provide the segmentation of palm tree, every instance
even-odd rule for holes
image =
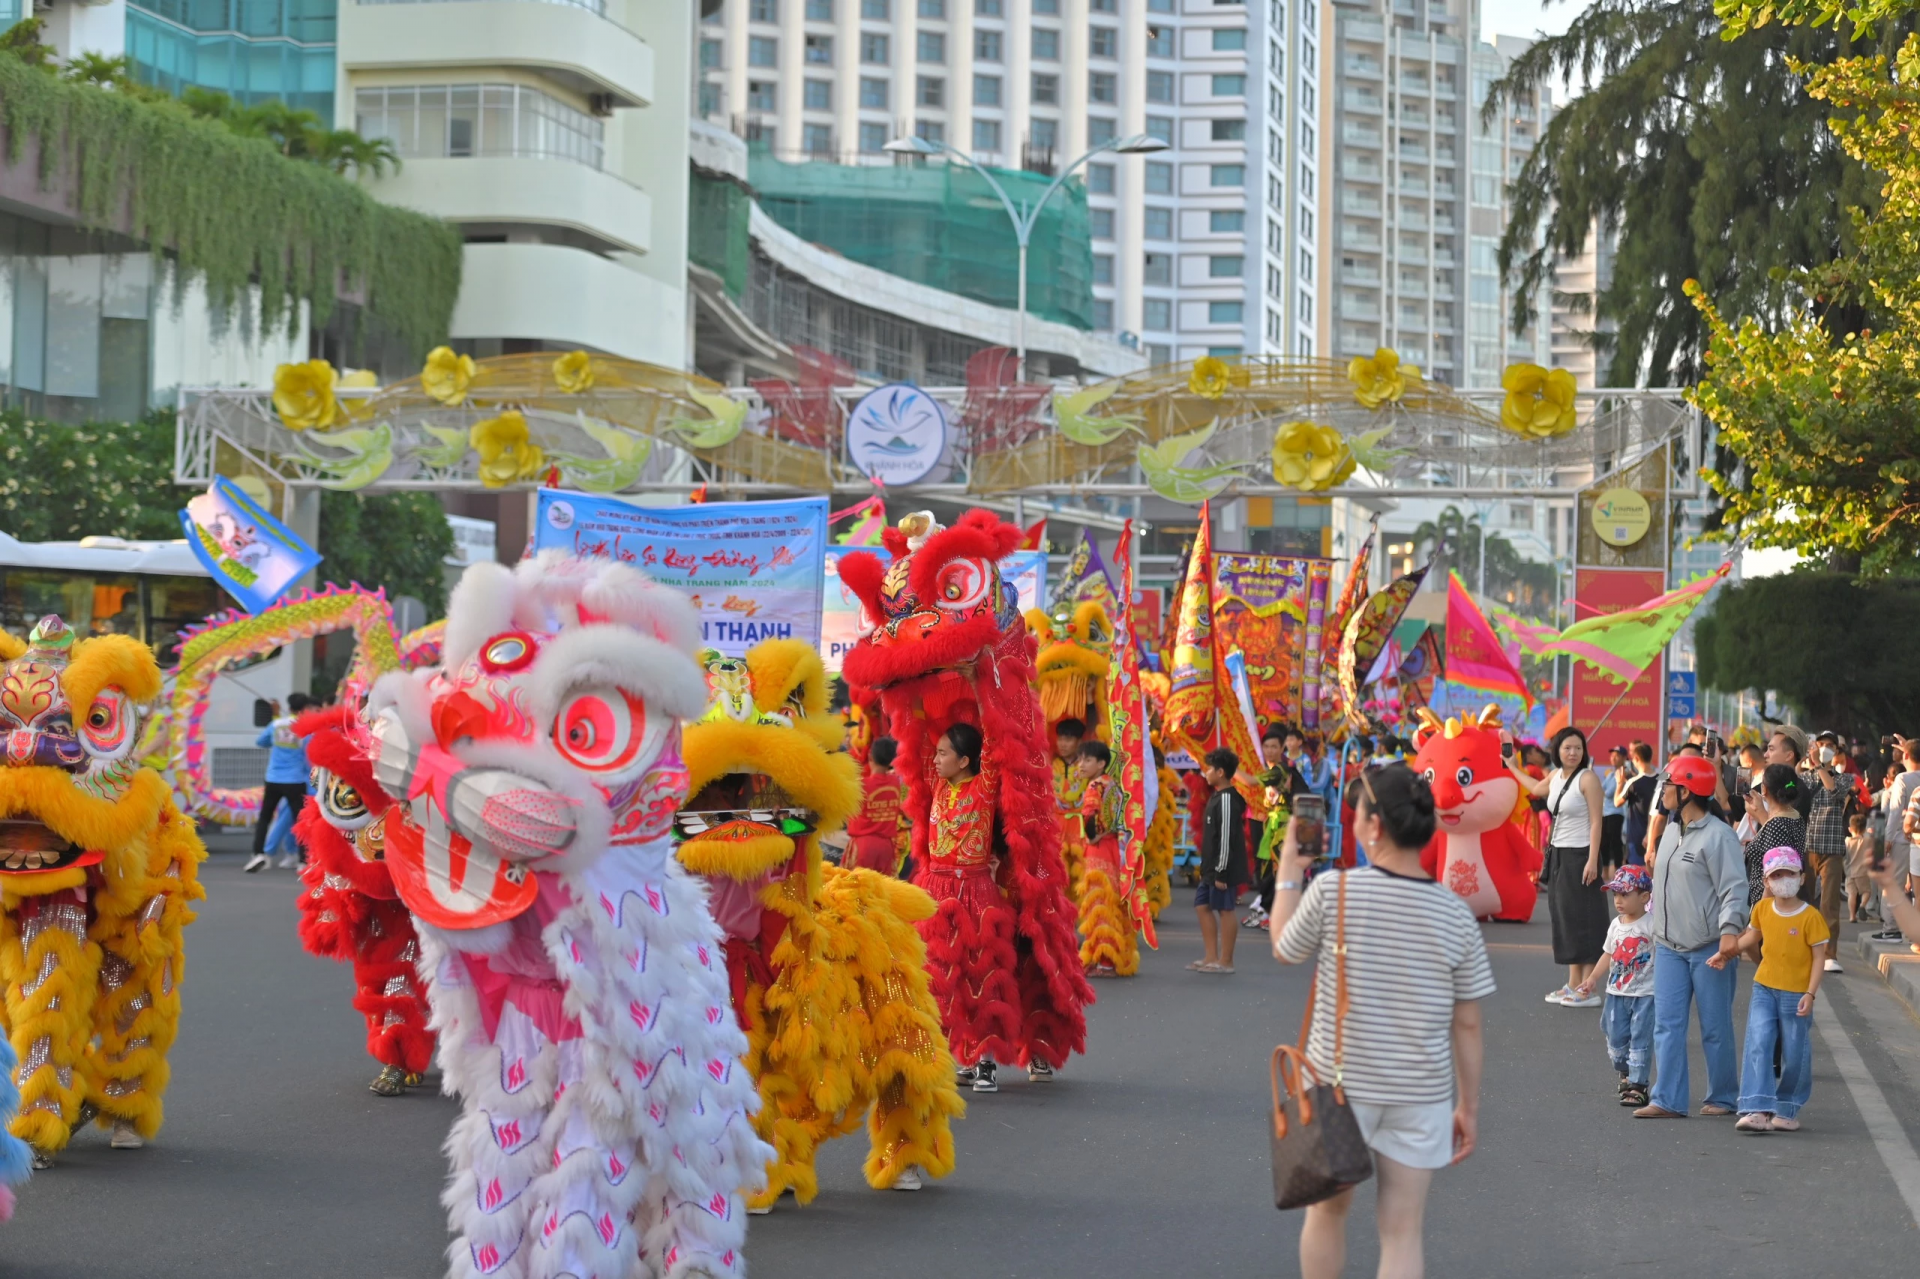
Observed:
[[[314,139],[313,159],[340,175],[383,177],[390,170],[398,173],[402,162],[389,138],[365,138],[352,129],[329,130]]]

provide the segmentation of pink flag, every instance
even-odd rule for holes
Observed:
[[[1531,707],[1533,699],[1518,671],[1486,618],[1457,575],[1450,572],[1445,659],[1445,677],[1450,685],[1485,693],[1519,696]]]

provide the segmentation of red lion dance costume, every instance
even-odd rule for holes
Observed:
[[[1085,1047],[1085,1007],[1095,999],[1079,960],[1042,717],[1034,693],[1033,644],[997,563],[1019,545],[1020,529],[974,509],[949,530],[919,512],[883,534],[893,563],[860,553],[844,557],[839,570],[877,624],[847,656],[843,673],[855,688],[878,690],[899,750],[898,770],[906,778],[917,884],[938,902],[937,914],[918,925],[926,941],[933,988],[957,1061],[970,1067],[983,1057],[1051,1070]],[[985,739],[978,778],[939,797],[954,819],[935,834],[934,745],[956,720],[976,724]]]
[[[296,825],[296,834],[311,859],[300,875],[306,889],[300,899],[299,935],[304,948],[314,956],[353,963],[356,991],[352,1004],[366,1019],[368,1051],[383,1067],[369,1088],[380,1096],[398,1096],[428,1068],[435,1047],[427,1002],[415,971],[420,951],[411,913],[400,900],[385,859],[385,826],[390,799],[375,783],[371,765],[349,737],[352,715],[342,707],[309,712],[295,721],[293,732],[308,739],[308,758],[315,771],[316,795],[308,800]]]
[[[1462,897],[1477,918],[1526,923],[1531,918],[1538,894],[1535,878],[1542,865],[1541,854],[1525,836],[1519,822],[1529,809],[1502,757],[1498,707],[1489,706],[1478,715],[1440,720],[1428,709],[1418,711],[1423,725],[1414,733],[1417,752],[1413,765],[1432,785],[1439,820],[1435,836],[1422,855],[1422,868]]]

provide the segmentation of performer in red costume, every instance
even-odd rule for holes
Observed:
[[[353,963],[356,987],[353,1005],[367,1020],[369,1052],[383,1067],[369,1089],[380,1096],[399,1096],[428,1069],[435,1042],[415,967],[419,951],[411,914],[399,899],[384,859],[386,810],[391,802],[374,781],[371,764],[350,739],[351,712],[338,706],[305,713],[294,722],[293,732],[308,739],[308,757],[315,770],[316,794],[307,800],[295,831],[310,860],[300,873],[305,889],[299,900],[301,943],[312,955]]]
[[[1464,899],[1477,918],[1526,923],[1532,916],[1538,891],[1535,878],[1543,864],[1540,852],[1526,836],[1522,820],[1531,815],[1519,785],[1504,765],[1498,707],[1488,706],[1478,715],[1442,720],[1423,707],[1418,713],[1423,725],[1414,733],[1417,752],[1413,767],[1427,778],[1433,790],[1439,821],[1435,836],[1422,855],[1422,867]]]
[[[1081,969],[1040,710],[1034,692],[1033,645],[997,563],[1018,545],[1020,531],[976,509],[945,530],[923,511],[884,533],[892,564],[856,552],[840,561],[841,580],[858,594],[875,626],[847,655],[843,672],[861,701],[865,690],[879,690],[907,785],[917,883],[940,903],[935,917],[923,922],[933,989],[960,1066],[986,1066],[974,1083],[978,1091],[994,1091],[994,1055],[1027,1066],[1030,1079],[1046,1079],[1086,1042],[1084,1008],[1095,996]],[[972,770],[941,771],[942,751],[972,762]],[[956,724],[977,730],[952,737]]]

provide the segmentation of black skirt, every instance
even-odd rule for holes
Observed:
[[[1554,847],[1549,850],[1547,860],[1549,877],[1548,894],[1554,962],[1561,964],[1592,964],[1602,957],[1610,919],[1603,879],[1587,885],[1582,878],[1589,853],[1587,848]]]

